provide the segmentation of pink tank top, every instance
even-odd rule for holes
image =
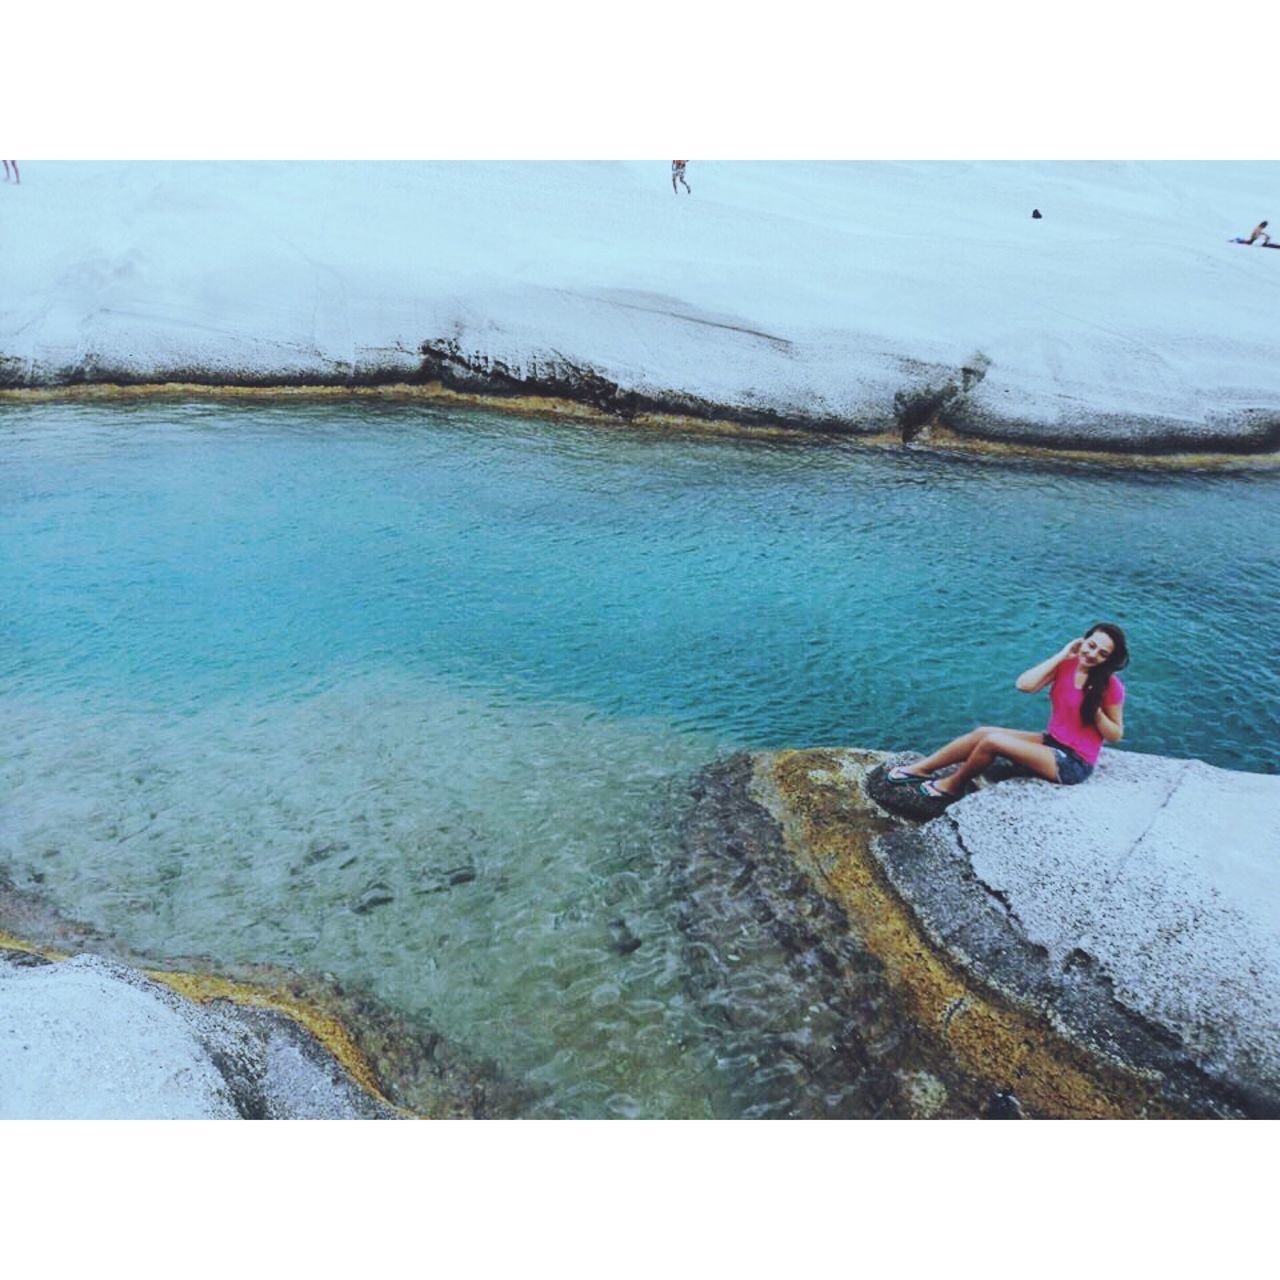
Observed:
[[[1076,659],[1068,658],[1058,665],[1050,692],[1051,712],[1047,733],[1060,743],[1076,752],[1086,763],[1095,764],[1104,745],[1101,735],[1093,725],[1086,726],[1082,723],[1080,712],[1084,690],[1075,688],[1074,676],[1078,666]],[[1124,685],[1117,676],[1112,675],[1101,703],[1102,708],[1118,706],[1123,703],[1125,696]]]

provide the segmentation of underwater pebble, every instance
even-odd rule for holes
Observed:
[[[419,874],[420,883],[415,892],[423,894],[443,892],[458,885],[474,881],[477,877],[477,872],[474,866],[465,864],[448,868],[430,867],[423,867]]]
[[[624,918],[617,918],[610,921],[608,926],[610,934],[609,946],[611,950],[620,955],[628,955],[639,949],[643,942],[629,927]]]
[[[326,859],[336,853],[344,852],[350,848],[349,844],[345,841],[329,839],[322,837],[315,837],[310,841],[303,862],[303,866],[309,866]]]
[[[363,914],[378,906],[386,904],[394,900],[394,894],[387,884],[379,882],[367,887],[351,909],[358,914]]]

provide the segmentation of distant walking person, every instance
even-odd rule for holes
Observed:
[[[13,180],[20,185],[20,176],[17,160],[3,160],[6,182],[10,181],[10,170],[12,167],[13,176]]]
[[[1268,224],[1267,220],[1262,220],[1253,230],[1248,238],[1235,237],[1232,243],[1251,245],[1260,240],[1262,247],[1271,247],[1270,235],[1267,231]]]
[[[672,160],[672,181],[673,193],[678,194],[677,181],[684,185],[685,191],[691,195],[691,189],[688,184],[685,175],[687,164],[687,160]]]

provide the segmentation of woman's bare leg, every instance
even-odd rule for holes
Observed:
[[[971,778],[986,769],[997,755],[1005,756],[1027,767],[1040,776],[1056,782],[1058,777],[1056,756],[1051,748],[1043,744],[1042,737],[1038,734],[1000,729],[990,729],[978,739],[957,770],[947,777],[930,785],[941,795],[959,795]]]
[[[1040,743],[1043,737],[1038,733],[1000,728],[996,726],[980,726],[970,732],[952,741],[924,760],[901,766],[904,771],[925,776],[949,765],[967,759],[983,738],[993,734],[1007,734],[1031,743]]]

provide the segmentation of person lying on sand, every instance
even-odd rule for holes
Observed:
[[[1271,245],[1270,236],[1266,229],[1268,225],[1267,220],[1262,220],[1253,230],[1248,238],[1235,237],[1231,242],[1240,244],[1251,245],[1260,240],[1263,247],[1280,247]]]

